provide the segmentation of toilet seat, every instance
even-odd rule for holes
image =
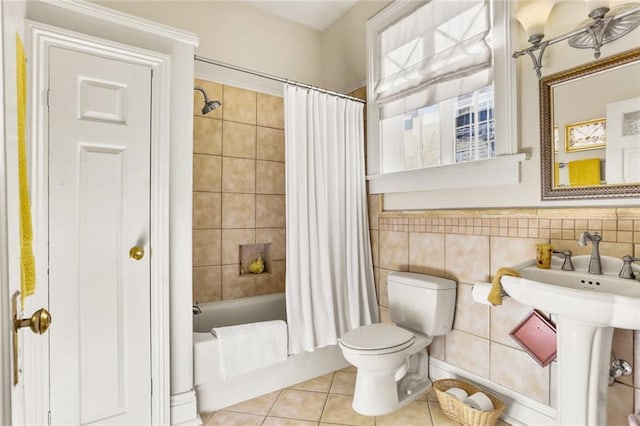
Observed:
[[[405,329],[392,325],[379,323],[356,328],[344,334],[340,341],[341,346],[356,352],[360,352],[369,355],[379,355],[397,352],[409,347],[415,342],[415,335]]]

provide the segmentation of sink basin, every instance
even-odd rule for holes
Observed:
[[[607,400],[609,367],[614,328],[640,329],[640,281],[617,277],[623,263],[621,259],[603,256],[601,260],[603,275],[596,275],[587,273],[590,256],[577,256],[572,259],[576,271],[561,271],[561,259],[553,258],[551,269],[539,269],[534,260],[512,267],[520,273],[521,277],[505,276],[501,278],[502,287],[509,296],[522,304],[553,314],[557,331],[557,398],[556,425],[602,425],[607,423]],[[640,266],[633,263],[632,268],[635,274],[640,276]]]
[[[604,256],[601,259],[603,275],[587,274],[590,256],[576,256],[573,260],[576,271],[561,271],[562,259],[553,259],[551,269],[541,269],[536,266],[535,260],[513,267],[521,273],[521,278],[504,276],[501,280],[504,291],[520,303],[557,315],[565,316],[597,326],[631,329],[640,329],[640,281],[620,278],[617,275],[623,264],[621,259]],[[640,266],[633,264],[633,270],[640,276]]]

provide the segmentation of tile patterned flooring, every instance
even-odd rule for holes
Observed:
[[[355,382],[355,368],[348,368],[313,379],[212,413],[201,414],[204,426],[248,426],[253,425],[276,426],[302,426],[306,425],[333,426],[453,426],[458,424],[447,417],[441,409],[433,390],[402,409],[388,415],[372,417],[363,416],[355,412],[351,407]],[[499,421],[497,426],[509,426],[505,422]]]

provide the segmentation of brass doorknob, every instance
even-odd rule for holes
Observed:
[[[140,247],[136,246],[135,246],[130,249],[130,250],[129,254],[130,258],[137,261],[141,260],[144,256],[144,249]]]
[[[22,328],[29,327],[34,333],[38,334],[42,334],[46,332],[51,322],[51,316],[45,308],[41,308],[35,312],[30,318],[24,319],[14,319],[14,330],[16,331]]]
[[[51,322],[51,316],[45,308],[38,309],[30,318],[24,319],[18,319],[18,313],[17,302],[21,293],[17,290],[12,297],[12,312],[13,328],[12,332],[13,352],[13,381],[14,385],[18,384],[19,378],[19,352],[18,348],[19,344],[18,340],[18,330],[22,328],[29,327],[35,334],[42,334],[46,332]]]

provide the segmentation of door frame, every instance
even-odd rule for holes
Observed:
[[[5,82],[4,57],[4,41],[0,41],[0,57],[2,61],[0,68],[0,207],[0,255],[0,347],[9,348],[11,344],[10,335],[9,312],[9,294],[8,253],[9,247],[7,233],[7,210],[8,200],[6,192],[7,175],[6,164],[5,103],[5,92],[4,88]],[[11,408],[10,387],[3,384],[10,383],[11,371],[10,350],[2,350],[0,354],[0,424],[11,424]],[[0,1],[0,34],[4,37],[4,23],[5,17],[4,2]]]
[[[34,233],[34,252],[37,262],[36,279],[47,291],[40,291],[30,298],[30,304],[48,305],[48,143],[48,117],[47,94],[49,68],[48,51],[50,47],[59,47],[106,58],[150,67],[153,72],[151,92],[151,145],[150,160],[151,164],[150,189],[150,293],[151,313],[150,322],[151,344],[151,418],[153,424],[169,424],[169,335],[170,326],[169,309],[169,186],[170,111],[168,107],[170,96],[170,56],[98,38],[36,22],[27,21],[27,54],[31,60],[28,67],[29,144],[28,148]],[[33,380],[26,381],[27,391],[33,391],[35,423],[45,422],[49,407],[49,378],[48,339],[34,339],[35,346],[25,353],[24,368],[33,371]],[[55,323],[55,311],[51,315]]]

